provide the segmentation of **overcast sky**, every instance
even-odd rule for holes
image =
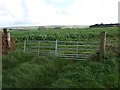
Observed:
[[[28,25],[89,25],[98,23],[117,23],[118,21],[118,1],[120,0],[0,0],[0,27],[3,26],[9,26]]]

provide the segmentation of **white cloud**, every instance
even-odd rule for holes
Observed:
[[[49,0],[50,2],[55,3],[62,3],[66,0]]]
[[[76,2],[71,5],[71,7],[67,10],[70,15],[69,19],[70,17],[72,18],[71,21],[73,21],[79,24],[80,22],[80,24],[84,23],[82,24],[101,23],[110,23],[114,22],[113,23],[117,22],[118,14],[118,7],[117,5],[118,1],[110,0],[88,0],[90,1],[86,0],[76,0]]]
[[[25,15],[24,14],[25,10],[24,12],[24,9],[21,4],[22,3],[21,0],[13,0],[9,1],[7,0],[4,0],[0,1],[0,25],[5,25],[6,26],[10,24],[16,24],[20,23],[18,24],[25,23],[26,23],[26,19],[27,19]]]
[[[118,14],[118,0],[88,0],[76,0],[68,6],[64,8],[63,7],[59,8],[57,8],[53,7],[57,4],[54,5],[50,4],[46,4],[45,0],[0,0],[0,26],[20,25],[23,24],[35,24],[46,25],[59,24],[64,25],[64,24],[68,25],[73,24],[77,24],[81,25],[86,24],[105,23],[113,23],[117,22]],[[62,3],[65,1],[63,0],[51,0],[51,2],[58,3]],[[69,3],[68,1],[67,3]],[[70,1],[71,3],[71,0]]]

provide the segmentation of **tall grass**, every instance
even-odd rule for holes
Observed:
[[[105,58],[107,59],[101,62],[98,62],[95,58],[90,61],[78,61],[66,60],[62,60],[58,58],[55,58],[51,56],[47,55],[44,54],[40,57],[33,56],[17,52],[18,53],[10,53],[9,55],[5,56],[3,56],[3,88],[46,88],[89,88],[113,88],[117,87],[118,83],[118,58],[114,56],[113,57]]]

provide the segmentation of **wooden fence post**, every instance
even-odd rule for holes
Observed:
[[[105,53],[106,40],[106,32],[101,32],[100,35],[100,41],[99,54],[99,59],[102,60],[104,59]]]
[[[58,52],[57,47],[58,49],[57,45],[57,41],[56,39],[55,50],[55,56],[58,56]]]
[[[2,89],[2,30],[0,30],[0,89]]]
[[[24,40],[24,54],[26,51],[26,40]]]
[[[120,23],[118,26],[118,55],[120,58]]]
[[[8,48],[12,47],[11,46],[11,40],[10,35],[10,31],[7,31],[7,38]]]
[[[4,28],[3,31],[6,39],[7,47],[8,48],[12,47],[11,46],[11,43],[10,32],[7,28]]]
[[[0,58],[2,55],[2,31],[0,29]]]

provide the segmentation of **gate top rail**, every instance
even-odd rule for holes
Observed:
[[[96,41],[93,42],[89,41],[75,41],[71,40],[69,41],[65,41],[57,40],[58,44],[59,42],[62,43],[62,42],[69,43],[76,43],[77,42],[79,44],[98,44],[100,42]],[[43,42],[56,42],[56,40],[25,40],[28,42],[40,42],[38,41]]]

